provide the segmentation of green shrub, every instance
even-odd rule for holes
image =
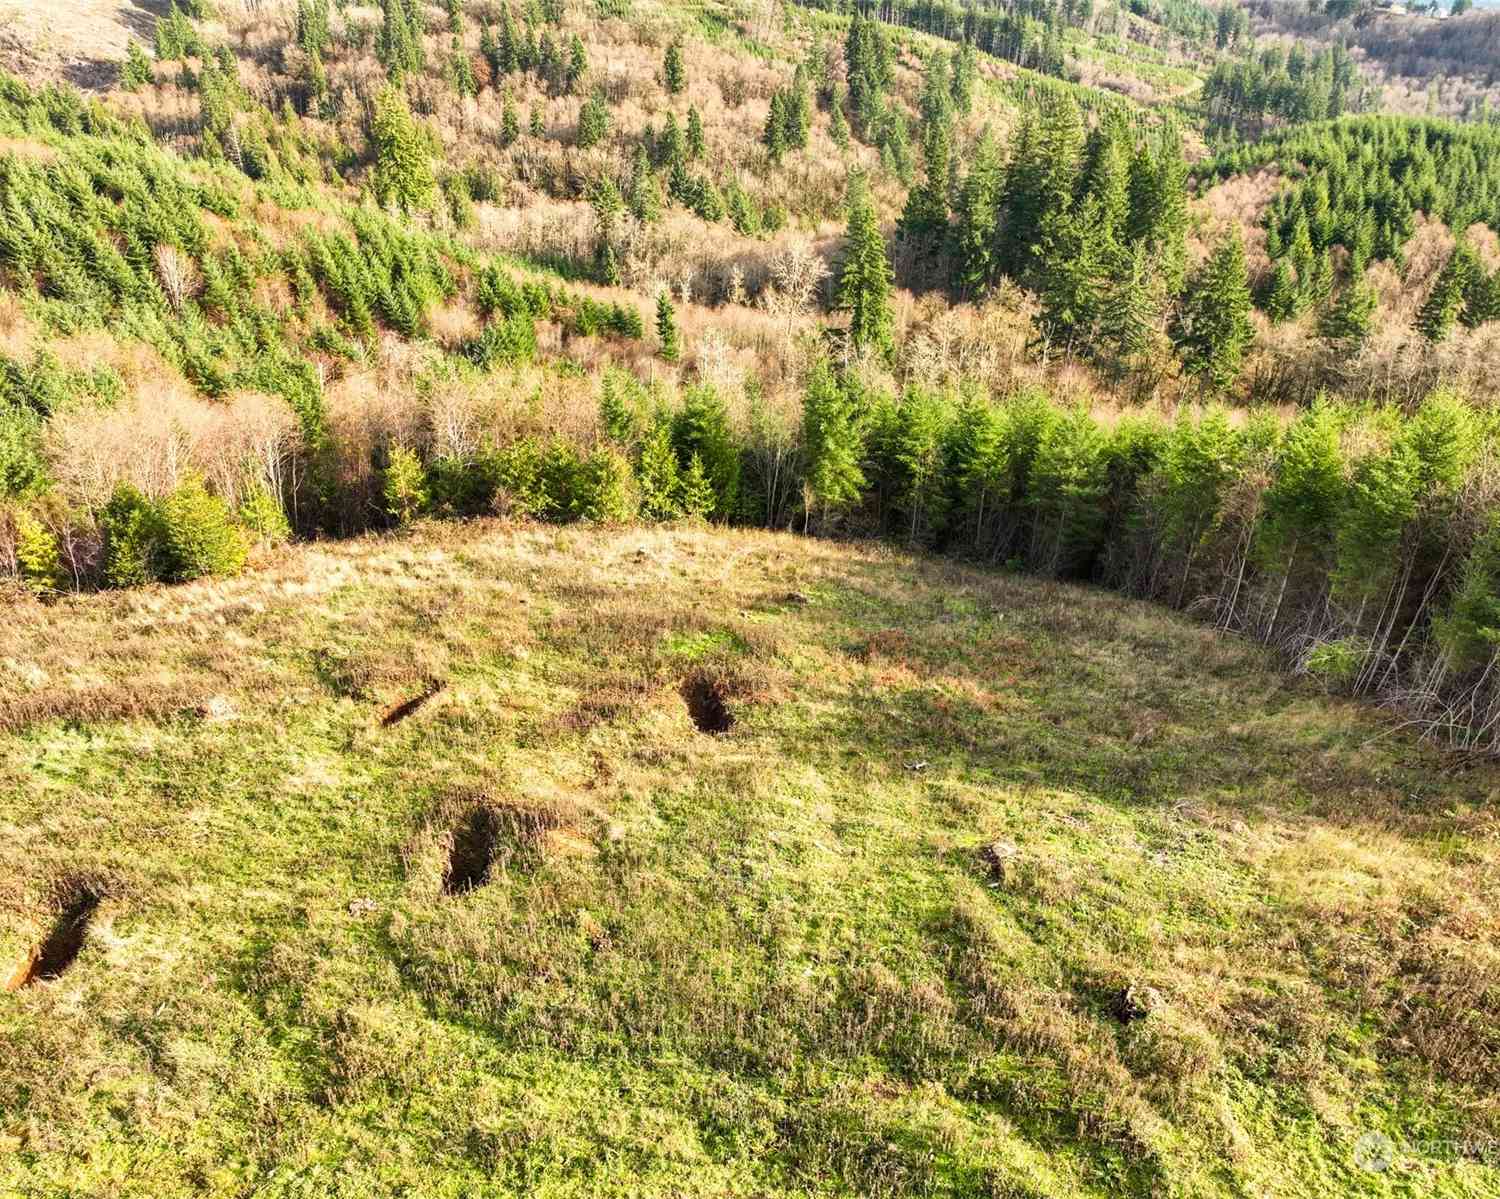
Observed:
[[[22,583],[39,595],[55,594],[66,586],[67,580],[56,538],[46,526],[26,509],[17,509],[14,515],[16,534],[16,554]]]
[[[245,538],[233,521],[231,512],[222,499],[209,493],[199,480],[189,480],[164,499],[158,507],[162,530],[161,557],[161,578],[168,582],[184,582],[203,577],[237,574],[244,564],[248,553]]]
[[[670,426],[664,422],[658,424],[648,435],[641,447],[637,472],[640,494],[640,513],[646,518],[652,520],[671,520],[683,515],[682,496],[682,483],[676,455],[672,448]]]
[[[1346,686],[1354,682],[1370,648],[1367,641],[1357,638],[1346,638],[1318,643],[1307,652],[1303,660],[1303,669],[1308,673],[1331,685]]]
[[[700,460],[700,466],[713,493],[713,503],[707,515],[726,520],[737,510],[741,467],[739,447],[729,423],[728,410],[721,398],[708,386],[697,386],[688,391],[683,407],[672,420],[672,442],[680,467],[687,467],[695,454]]]
[[[574,469],[567,509],[570,518],[602,523],[615,523],[627,520],[636,514],[637,504],[634,488],[634,478],[628,461],[618,451],[604,445],[582,457]]]
[[[98,523],[103,542],[103,580],[109,587],[129,587],[155,581],[161,577],[164,569],[165,530],[161,516],[156,507],[131,486],[119,486],[100,514]]]
[[[262,485],[255,485],[241,501],[237,516],[241,525],[266,545],[277,545],[286,542],[291,537],[291,528],[281,501]]]
[[[398,443],[391,447],[383,474],[382,493],[386,512],[399,524],[408,524],[426,509],[429,501],[424,470],[421,462],[413,450]]]
[[[537,349],[535,322],[528,312],[519,312],[487,324],[478,336],[464,346],[463,355],[481,369],[492,369],[498,366],[523,364],[533,360]]]

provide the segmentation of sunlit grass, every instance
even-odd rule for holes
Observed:
[[[1119,597],[859,546],[702,529],[552,530],[484,522],[296,550],[237,580],[20,607],[1,631],[0,976],[47,933],[70,886],[103,895],[75,965],[0,1000],[0,1191],[48,1194],[774,1194],[1130,1195],[1486,1194],[1500,1179],[1476,1162],[1423,1158],[1381,1175],[1359,1169],[1351,1147],[1369,1129],[1406,1143],[1497,1132],[1495,770],[1438,757],[1389,732],[1376,713],[1301,689],[1252,648]],[[689,675],[712,680],[734,720],[722,736],[696,731],[682,694]],[[477,811],[491,855],[479,885],[450,885]],[[397,723],[381,718],[437,681],[444,685]],[[1125,990],[1150,1013],[1122,1023]]]

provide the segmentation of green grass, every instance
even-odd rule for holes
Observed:
[[[1359,707],[1326,699],[1279,675],[1260,652],[1144,604],[868,547],[690,529],[558,530],[477,523],[289,552],[240,580],[15,608],[0,639],[0,966],[22,959],[79,886],[105,895],[75,966],[0,999],[0,1195],[231,1195],[1487,1195],[1500,1186],[1500,1169],[1427,1154],[1376,1175],[1354,1164],[1354,1140],[1374,1129],[1405,1143],[1497,1133],[1496,770],[1429,754]],[[496,813],[502,833],[489,885],[444,895],[452,833],[476,807]],[[725,737],[695,732],[677,687],[694,670],[718,682],[737,721]],[[1114,1014],[1120,990],[1151,986],[1161,1006],[1127,1025]],[[382,728],[381,716],[439,680],[445,686],[405,719]],[[1015,847],[998,875],[981,851],[1000,840]]]

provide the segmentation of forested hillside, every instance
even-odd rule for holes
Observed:
[[[227,573],[281,540],[499,510],[563,521],[683,518],[875,536],[1148,595],[1277,644],[1296,668],[1405,706],[1447,739],[1491,741],[1490,493],[1499,279],[1500,135],[1492,121],[1393,116],[1367,58],[1342,43],[1257,34],[1257,11],[1173,5],[682,5],[387,1],[379,8],[313,0],[277,5],[196,2],[169,10],[129,52],[104,95],[7,78],[0,88],[0,187],[2,568],[36,595]]]

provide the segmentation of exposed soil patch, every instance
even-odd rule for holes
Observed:
[[[57,919],[48,935],[21,964],[6,983],[4,989],[9,992],[16,991],[34,982],[57,979],[72,966],[82,948],[90,922],[101,901],[99,894],[86,890],[77,894]]]
[[[469,809],[452,833],[448,858],[442,882],[443,895],[460,895],[490,882],[496,871],[516,867],[531,867],[540,863],[544,848],[562,826],[561,816],[555,811],[517,806],[492,806],[481,804]]]
[[[702,673],[696,673],[683,680],[680,691],[696,728],[701,732],[714,735],[720,735],[729,732],[734,723],[734,717],[727,705],[725,692],[721,683]]]
[[[474,808],[454,832],[447,866],[442,883],[442,892],[449,896],[465,893],[489,882],[494,862],[497,842],[499,838],[499,821],[496,812],[486,808]]]
[[[381,718],[381,728],[388,728],[406,719],[417,711],[444,688],[445,684],[439,681],[433,681],[428,683],[420,693],[396,704],[387,710]]]

